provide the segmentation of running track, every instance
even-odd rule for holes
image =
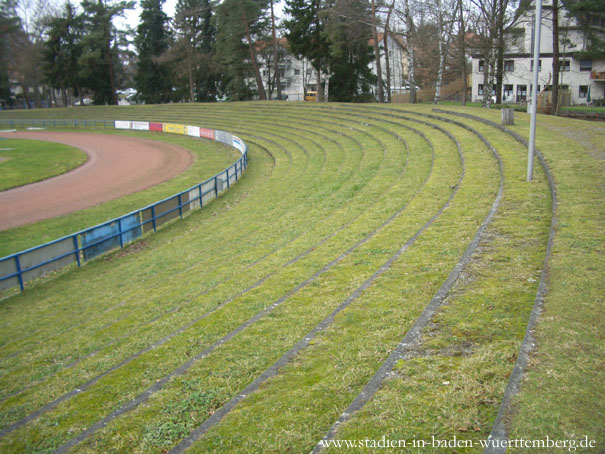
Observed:
[[[61,143],[81,149],[89,156],[86,163],[64,174],[39,182],[0,192],[0,230],[12,228],[84,209],[154,186],[175,176],[187,169],[193,162],[193,156],[186,150],[177,146],[152,140],[121,136],[87,133],[72,133],[39,131],[35,132],[0,133],[0,137],[32,139]]]

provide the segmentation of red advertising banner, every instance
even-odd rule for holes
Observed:
[[[152,131],[156,131],[163,132],[163,124],[161,123],[151,123],[150,121],[149,126],[149,130]]]
[[[200,137],[205,138],[212,140],[215,140],[215,131],[212,129],[200,128]]]

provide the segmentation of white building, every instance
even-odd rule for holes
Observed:
[[[575,52],[585,50],[586,38],[574,18],[568,18],[564,9],[560,6],[559,23],[559,54],[560,68],[559,85],[569,93],[568,97],[572,105],[586,104],[589,99],[593,100],[605,97],[605,56],[591,60],[581,60],[574,57]],[[502,100],[506,103],[523,103],[531,97],[531,85],[533,66],[533,44],[534,8],[532,7],[519,21],[518,25],[506,35],[506,47],[504,57],[504,70],[502,88]],[[541,35],[540,40],[539,93],[550,89],[552,78],[553,51],[552,40],[552,0],[543,0]],[[484,60],[478,55],[474,55],[472,61],[472,101],[481,101],[484,95],[483,68]],[[605,36],[605,18],[595,16],[593,23],[594,29]]]
[[[278,43],[280,83],[283,100],[294,101],[303,101],[305,94],[309,91],[317,91],[316,72],[311,62],[306,59],[299,59],[290,53],[288,44],[286,38],[279,38]],[[277,99],[277,91],[275,85],[275,80],[273,58],[273,50],[271,42],[263,42],[258,45],[257,50],[257,59],[264,87],[268,98]],[[327,76],[322,73],[321,78],[322,87],[326,90]],[[254,83],[254,79],[250,79],[250,83]]]
[[[391,85],[390,87],[392,95],[409,91],[409,84],[407,80],[408,69],[407,54],[403,41],[399,36],[387,35],[387,43]],[[384,33],[379,33],[378,38],[380,53],[381,69],[384,85],[386,88],[386,71],[387,57],[385,52],[384,37]],[[373,61],[369,64],[373,74],[377,75],[376,61]],[[369,43],[373,46],[373,38]]]

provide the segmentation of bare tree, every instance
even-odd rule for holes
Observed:
[[[412,12],[410,11],[409,0],[404,0],[404,9],[403,14],[405,22],[405,35],[407,47],[408,78],[410,97],[410,103],[417,103],[414,64],[414,52],[415,30]]]
[[[270,0],[271,22],[272,31],[273,51],[274,69],[275,79],[275,83],[277,91],[277,99],[282,101],[282,96],[280,78],[280,74],[278,54],[278,43],[276,35],[275,17],[274,10],[274,0]]]
[[[28,108],[41,106],[42,95],[40,91],[44,64],[43,55],[45,33],[51,16],[58,15],[56,7],[46,0],[17,0],[4,2],[2,6],[7,15],[17,18],[17,28],[3,37],[7,43],[11,56],[7,64],[9,71],[16,77],[23,92],[24,100]],[[33,92],[33,105],[30,97],[30,88]]]
[[[435,12],[438,29],[440,34],[439,43],[439,66],[435,90],[434,103],[438,103],[441,99],[441,87],[443,83],[444,74],[446,61],[452,39],[452,33],[455,22],[455,15],[456,9],[452,3],[447,0],[435,0]]]
[[[387,102],[391,104],[391,73],[389,52],[389,48],[388,39],[390,35],[390,22],[391,18],[394,8],[395,4],[395,0],[392,0],[390,4],[387,7],[386,19],[385,19],[383,40],[384,40],[385,61],[386,79],[386,84]]]
[[[384,103],[384,90],[383,86],[382,73],[379,43],[377,29],[377,24],[376,9],[375,0],[371,0],[371,24],[373,40],[373,44],[377,76],[378,98],[380,103]]]
[[[552,22],[553,20],[552,33],[553,59],[552,74],[552,102],[551,115],[559,115],[559,80],[560,66],[559,51],[560,53],[559,44],[559,7],[558,0],[552,0]]]
[[[466,24],[463,4],[463,0],[457,0],[458,22],[458,44],[460,56],[460,60],[462,83],[462,93],[461,104],[466,106],[466,99],[468,87],[467,86],[467,79],[466,48]]]

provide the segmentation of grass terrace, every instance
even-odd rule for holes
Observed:
[[[537,142],[554,181],[551,186],[544,168],[536,162],[534,181],[526,183],[527,148],[505,131],[479,120],[499,121],[500,111],[444,106],[448,113],[432,111],[432,106],[350,105],[276,102],[81,108],[0,113],[0,118],[54,118],[151,120],[205,126],[235,133],[249,144],[249,168],[236,185],[200,211],[130,245],[79,268],[34,282],[21,294],[0,300],[0,452],[155,453],[257,453],[311,452],[327,434],[329,440],[467,440],[476,446],[462,449],[423,448],[423,452],[483,452],[479,442],[490,435],[543,278],[548,287],[534,334],[537,345],[505,423],[510,439],[594,440],[600,451],[604,447],[602,390],[604,263],[603,128],[575,120],[539,116]],[[196,164],[184,174],[156,188],[74,215],[0,233],[0,250],[7,251],[74,231],[183,189],[228,166],[235,158],[219,145],[177,136],[157,135],[196,151]],[[512,131],[527,137],[529,116],[518,113]],[[332,446],[324,452],[352,451]]]

